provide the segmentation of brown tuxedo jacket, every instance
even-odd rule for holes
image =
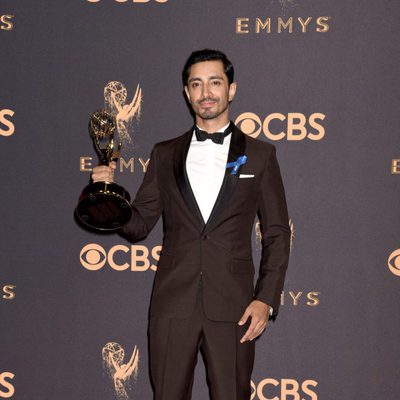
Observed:
[[[204,310],[209,319],[219,321],[238,321],[248,305],[254,298],[273,306],[272,320],[277,317],[289,256],[290,232],[285,194],[274,145],[247,136],[235,127],[232,133],[227,162],[235,161],[239,156],[246,155],[247,161],[235,175],[231,174],[232,168],[227,168],[216,202],[207,223],[203,219],[190,186],[185,166],[185,162],[192,136],[192,129],[179,137],[158,143],[153,148],[145,176],[133,202],[133,217],[120,233],[130,241],[135,242],[147,236],[161,215],[163,219],[164,233],[162,248],[154,281],[150,306],[150,317],[154,315],[176,318],[184,318],[190,315],[194,308],[200,278],[202,278]],[[255,218],[258,213],[262,236],[262,255],[258,277],[255,287],[251,240]],[[253,178],[240,178],[240,174],[253,174]]]

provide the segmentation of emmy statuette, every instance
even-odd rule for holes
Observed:
[[[78,204],[75,211],[77,217],[84,227],[87,227],[96,231],[111,231],[116,230],[126,224],[131,219],[132,213],[130,202],[130,195],[123,187],[113,182],[95,182],[88,185],[84,188],[80,196]],[[103,109],[92,114],[89,123],[89,132],[93,140],[96,151],[99,157],[99,165],[108,165],[112,161],[117,161],[120,156],[121,142],[115,140],[114,136],[116,128],[116,123],[115,116]]]

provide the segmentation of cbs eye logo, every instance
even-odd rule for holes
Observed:
[[[251,112],[244,112],[236,118],[235,123],[245,134],[254,138],[258,137],[262,131],[269,140],[276,141],[285,139],[289,141],[300,141],[306,139],[317,141],[322,139],[325,135],[325,128],[320,122],[324,120],[326,116],[321,113],[313,113],[307,118],[303,113],[289,113],[286,115],[279,113],[273,113],[268,115],[262,120],[258,115]]]
[[[400,276],[400,249],[397,249],[391,253],[388,259],[388,265],[389,269],[394,275],[399,276]]]
[[[91,271],[96,271],[102,268],[105,264],[107,260],[107,254],[103,247],[99,245],[93,243],[86,246],[81,250],[80,255],[80,260],[82,265],[87,269]]]

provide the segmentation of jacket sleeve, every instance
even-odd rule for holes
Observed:
[[[147,169],[142,182],[132,203],[131,204],[133,213],[130,221],[125,226],[120,229],[118,233],[129,241],[133,243],[146,238],[158,220],[163,210],[163,206],[158,184],[157,173],[158,168],[157,151],[157,145],[155,145],[151,153]]]
[[[262,179],[260,194],[258,200],[258,214],[262,237],[262,250],[259,274],[255,289],[254,299],[259,300],[269,305],[274,309],[270,319],[275,320],[278,314],[280,302],[281,293],[283,289],[285,276],[288,265],[290,249],[290,239],[291,233],[284,189],[279,166],[276,156],[276,150],[274,146],[266,160]]]

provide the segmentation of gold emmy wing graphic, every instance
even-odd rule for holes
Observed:
[[[142,100],[142,90],[138,84],[132,100],[130,103],[126,103],[128,94],[127,90],[123,83],[116,81],[111,81],[106,85],[104,89],[105,109],[115,117],[119,136],[124,144],[132,144],[132,138],[129,133],[129,129],[134,119],[139,119],[140,117]]]
[[[135,344],[135,346],[131,357],[127,363],[124,363],[125,353],[124,349],[122,348],[120,344],[113,342],[109,342],[104,346],[102,350],[103,368],[113,382],[116,395],[119,400],[129,400],[130,398],[128,392],[131,387],[131,377],[135,380],[137,379],[139,363],[139,350]]]

